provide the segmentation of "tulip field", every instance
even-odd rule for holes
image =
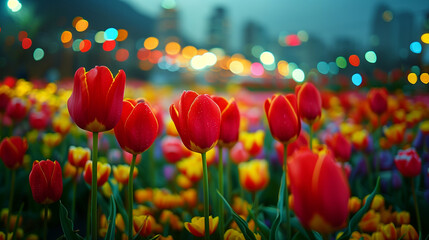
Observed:
[[[429,95],[395,91],[382,87],[365,87],[341,91],[329,90],[310,80],[278,91],[262,91],[231,84],[224,88],[198,85],[185,87],[157,86],[127,78],[125,71],[96,66],[90,69],[78,68],[73,79],[50,83],[7,77],[0,82],[0,173],[0,196],[1,210],[0,239],[259,239],[347,239],[406,240],[429,239]]]

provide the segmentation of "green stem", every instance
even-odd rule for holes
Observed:
[[[92,238],[94,240],[96,240],[98,235],[97,226],[97,172],[98,150],[98,132],[94,132],[93,135],[93,145],[92,174],[91,195],[91,208]]]
[[[47,240],[47,230],[48,214],[48,204],[44,204],[44,225],[43,232],[44,240]]]
[[[419,236],[423,236],[421,234],[422,227],[421,226],[420,212],[419,211],[417,199],[415,191],[414,177],[412,178],[411,179],[411,187],[414,203],[414,204],[416,215],[418,226]]]
[[[13,203],[14,195],[14,188],[16,176],[16,170],[12,170],[11,181],[11,186],[9,199],[8,214],[6,225],[6,234],[5,239],[8,239],[9,227],[10,223],[10,219],[12,212]]]
[[[228,157],[226,167],[226,176],[227,180],[226,182],[227,188],[226,186],[227,194],[227,198],[231,203],[232,199],[231,193],[232,191],[232,184],[231,167],[231,159],[229,158],[229,154],[230,150],[228,147]]]
[[[73,222],[75,217],[75,213],[76,197],[77,181],[76,179],[73,179],[73,190],[72,195],[73,193],[72,200],[72,206],[71,215],[71,219]]]
[[[86,232],[87,238],[85,239],[89,239],[90,234],[91,220],[90,222],[91,218],[91,209],[90,211],[91,205],[91,197],[89,197],[88,200],[87,206],[86,227]]]
[[[204,211],[205,231],[205,239],[208,240],[210,239],[209,226],[209,194],[208,175],[206,157],[206,153],[202,153],[203,174],[203,184],[204,204]]]
[[[376,131],[377,134],[376,135],[374,141],[374,146],[376,147],[376,151],[374,152],[378,153],[380,148],[380,140],[382,132],[381,120],[379,116],[378,118],[378,128]],[[380,157],[377,153],[376,156],[376,177],[380,176]]]
[[[219,147],[219,152],[218,167],[219,187],[219,192],[220,192],[223,197],[224,195],[224,190],[223,171],[223,148],[221,147]],[[219,206],[219,227],[220,239],[223,239],[224,229],[224,204],[221,198],[218,198]]]
[[[132,163],[131,161],[129,177],[128,182],[128,239],[133,239],[133,233],[132,229],[133,225],[133,175],[135,162],[137,155],[135,154],[133,154]]]
[[[284,162],[285,180],[285,200],[286,216],[287,234],[287,238],[285,239],[291,239],[291,228],[290,221],[289,202],[289,195],[287,183],[287,144],[284,144]],[[311,126],[310,127],[310,149],[311,147],[311,137],[312,133]]]
[[[258,217],[258,203],[257,192],[252,192],[252,198],[253,206],[252,208],[254,212],[254,213],[255,218],[255,224],[257,219]],[[256,232],[256,224],[254,226],[254,227],[253,231]]]
[[[309,124],[309,143],[310,151],[313,151],[312,148],[313,130],[312,128],[313,124]],[[286,155],[286,150],[285,153]]]

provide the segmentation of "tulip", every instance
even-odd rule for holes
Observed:
[[[18,121],[22,120],[26,116],[28,108],[28,104],[27,101],[17,97],[14,97],[9,103],[6,109],[6,115],[7,115],[12,119]]]
[[[0,112],[4,112],[6,109],[11,99],[12,91],[7,85],[1,85],[0,88]]]
[[[161,142],[161,149],[164,157],[167,161],[168,162],[173,164],[178,162],[179,161],[184,157],[189,156],[191,152],[182,144],[181,140],[175,137],[169,136],[165,136]]]
[[[302,85],[297,85],[295,89],[296,99],[297,97],[297,103],[299,114],[304,121],[311,125],[313,123],[318,120],[321,116],[322,102],[320,93],[316,87],[311,83],[307,82]]]
[[[240,163],[238,167],[240,184],[241,184],[243,188],[253,193],[260,190],[264,189],[268,183],[270,178],[267,161],[255,159],[244,163]]]
[[[402,239],[407,240],[417,240],[419,239],[419,235],[416,231],[412,225],[408,224],[402,224],[400,230],[400,234],[398,234],[399,237],[400,235]]]
[[[83,168],[81,169],[76,167],[71,164],[69,163],[71,162],[66,162],[64,166],[64,174],[65,178],[69,177],[73,179],[73,180],[75,183],[78,179],[80,175]]]
[[[336,159],[341,162],[345,162],[349,161],[351,154],[351,149],[352,147],[350,141],[345,138],[342,134],[338,132],[330,136],[326,139],[326,143],[328,146],[332,151],[333,152]]]
[[[192,188],[185,190],[180,192],[180,195],[185,203],[190,209],[194,208],[197,204],[198,200],[198,195],[196,190]]]
[[[287,94],[286,96],[280,95],[275,95],[270,99],[266,99],[264,106],[269,125],[270,130],[273,138],[286,145],[296,140],[300,134],[301,128],[301,122],[298,113],[295,96],[292,94]]]
[[[249,153],[248,153],[244,147],[243,143],[239,142],[236,145],[230,149],[230,159],[237,165],[243,162],[246,162],[250,157]]]
[[[381,216],[380,213],[376,212],[372,209],[369,210],[369,211],[364,214],[360,221],[358,225],[361,230],[361,231],[368,232],[374,232],[376,231],[378,226],[380,223]]]
[[[133,219],[134,232],[139,233],[139,235],[144,237],[149,236],[152,232],[152,226],[154,222],[154,220],[152,216],[148,215],[142,215],[138,216],[135,216]]]
[[[69,117],[67,115],[67,117],[61,115],[54,117],[54,118],[52,122],[52,126],[55,132],[59,133],[63,136],[68,135],[66,134],[70,131],[72,124]]]
[[[185,222],[185,228],[193,235],[197,237],[204,237],[205,235],[205,230],[204,217],[200,217],[196,216],[191,219],[191,222]],[[212,216],[209,216],[209,233],[212,234],[216,229],[218,225],[219,218],[218,217],[212,218]]]
[[[125,151],[122,151],[124,160],[127,164],[131,165],[133,157],[133,154],[130,153]],[[137,166],[140,163],[142,156],[141,154],[140,154],[136,156],[135,163]]]
[[[398,225],[409,224],[410,222],[410,213],[406,211],[401,211],[396,214],[396,224]]]
[[[346,220],[348,215],[348,203],[350,196],[350,191],[347,180],[342,172],[336,165],[332,155],[328,152],[322,151],[317,155],[308,150],[302,150],[293,155],[291,160],[288,164],[288,173],[290,180],[291,191],[293,195],[293,205],[295,213],[304,227],[312,229],[322,233],[330,233],[344,226]]]
[[[353,196],[353,197],[350,198],[348,204],[348,208],[350,213],[355,213],[361,208],[362,202],[358,197]]]
[[[184,144],[189,150],[200,153],[202,154],[203,176],[204,208],[205,230],[205,238],[209,239],[209,202],[208,175],[206,157],[206,152],[215,146],[220,136],[221,112],[219,107],[207,94],[199,95],[195,92],[191,91],[184,91],[177,105],[173,104],[170,107],[170,115]]]
[[[122,115],[114,130],[116,138],[122,149],[135,155],[139,154],[147,150],[153,143],[158,133],[158,122],[148,103],[143,100],[137,100],[127,99],[123,101]]]
[[[388,105],[387,98],[388,100],[388,93],[386,89],[384,88],[373,88],[368,92],[367,97],[370,108],[375,114],[380,115],[387,111]]]
[[[264,130],[258,130],[255,132],[242,132],[240,135],[240,142],[242,142],[247,152],[252,156],[257,156],[262,151],[263,147],[265,134]]]
[[[236,144],[239,138],[240,114],[236,101],[233,99],[228,102],[225,98],[216,96],[211,97],[216,103],[219,107],[221,112],[221,118],[220,133],[218,145],[221,147],[231,148]]]
[[[59,200],[62,194],[63,187],[62,180],[62,171],[59,162],[55,161],[47,160],[41,161],[35,161],[29,176],[29,180],[34,200],[41,204],[49,204],[55,202]]]
[[[68,154],[68,162],[72,165],[78,168],[84,168],[86,164],[86,163],[90,158],[91,153],[89,148],[80,147],[70,146]]]
[[[119,165],[117,166],[113,166],[113,175],[116,180],[120,183],[124,184],[128,184],[129,180],[129,176],[130,168],[128,165]],[[135,179],[138,173],[138,169],[136,168],[134,168],[133,175],[133,179]]]
[[[11,169],[13,170],[18,168],[23,165],[24,155],[28,148],[27,140],[20,137],[14,136],[12,137],[7,137],[2,140],[0,144],[0,157],[7,168]]]
[[[224,234],[224,240],[245,240],[243,233],[234,229],[228,229]],[[261,238],[262,237],[258,234],[260,233],[253,233],[255,237],[255,239],[260,240]]]
[[[109,177],[111,170],[111,166],[107,163],[103,163],[97,162],[97,172],[96,181],[97,187],[99,187],[106,183]],[[92,185],[92,164],[93,164],[91,160],[90,160],[86,162],[83,173],[84,179],[89,185]]]
[[[172,104],[170,108],[170,114],[172,119],[185,146],[190,150],[195,152],[204,153],[215,146],[219,138],[221,121],[221,114],[219,106],[207,95],[199,95],[192,91],[184,91],[182,94],[178,105]]]
[[[29,123],[32,129],[42,130],[46,128],[48,124],[49,118],[49,116],[43,112],[41,111],[31,111],[29,115]]]
[[[388,240],[396,240],[397,238],[397,232],[394,224],[392,223],[390,223],[385,225],[381,228],[381,232],[383,236],[383,239]]]
[[[395,157],[394,161],[396,166],[403,176],[408,177],[414,177],[420,175],[421,169],[421,160],[418,154],[415,150],[414,148],[410,148],[406,150],[399,150],[398,154]]]

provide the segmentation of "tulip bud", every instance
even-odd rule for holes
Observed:
[[[41,204],[49,204],[55,202],[59,200],[62,194],[63,189],[62,176],[62,171],[59,162],[55,161],[47,160],[41,161],[35,161],[29,176],[29,181],[32,192],[33,197],[35,201]]]
[[[297,97],[297,103],[299,114],[302,119],[309,124],[311,124],[318,120],[321,116],[322,104],[320,93],[316,87],[311,83],[307,82],[302,85],[297,85],[295,89],[296,99]]]
[[[90,159],[91,153],[89,148],[85,148],[81,147],[70,146],[68,154],[68,162],[72,165],[78,168],[84,168],[87,161]]]
[[[387,99],[388,97],[388,93],[386,89],[384,88],[372,88],[368,93],[367,97],[371,110],[378,115],[380,115],[387,111],[388,105]]]
[[[197,237],[204,237],[205,232],[204,217],[200,217],[196,216],[191,219],[191,222],[185,222],[185,228],[193,235]],[[214,233],[218,225],[219,219],[219,217],[212,218],[212,216],[209,216],[209,233],[212,234]]]
[[[245,189],[251,192],[255,192],[264,189],[268,183],[270,178],[267,161],[255,159],[248,162],[240,163],[238,167],[239,169],[239,178],[241,186]]]
[[[399,150],[398,154],[396,155],[394,160],[396,166],[403,176],[408,177],[414,177],[419,175],[421,171],[421,160],[418,154],[413,147],[405,150]]]
[[[126,165],[120,165],[116,166],[113,166],[113,174],[115,179],[120,183],[124,184],[128,184],[130,171],[130,166]],[[138,173],[138,169],[136,168],[134,168],[133,173],[133,179],[135,179]]]
[[[97,186],[99,187],[106,183],[109,177],[111,170],[111,166],[107,163],[105,163],[97,162]],[[92,161],[90,160],[86,162],[84,169],[84,179],[90,186],[92,183]]]

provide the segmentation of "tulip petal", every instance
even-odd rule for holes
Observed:
[[[86,120],[88,119],[89,99],[88,84],[87,86],[85,68],[81,66],[76,72],[74,76],[74,82],[72,94],[67,102],[67,106],[71,117],[74,121],[80,128],[84,129],[89,122]]]
[[[222,141],[222,145],[223,144],[229,145],[228,147],[233,147],[228,144],[235,144],[238,140],[239,136],[240,116],[239,110],[236,101],[232,100],[224,109],[222,112],[221,117],[221,125],[219,141]]]
[[[123,105],[121,117],[114,129],[115,136],[118,142],[122,149],[126,149],[125,148],[127,141],[127,136],[125,130],[125,123],[129,117],[131,112],[133,111],[135,105],[132,100],[128,99],[127,99],[123,101]]]
[[[293,94],[286,97],[282,96],[277,96],[271,103],[268,113],[268,120],[271,132],[274,138],[279,141],[286,144],[291,142],[295,140],[299,135],[301,128],[300,120],[297,113],[296,109],[293,105],[289,100],[291,95],[294,98]]]
[[[205,94],[206,95],[200,95],[196,97],[189,110],[188,119],[187,118],[190,139],[192,150],[198,152],[202,153],[206,152],[215,146],[219,138],[220,131],[221,115],[220,110],[218,106],[209,96]]]

